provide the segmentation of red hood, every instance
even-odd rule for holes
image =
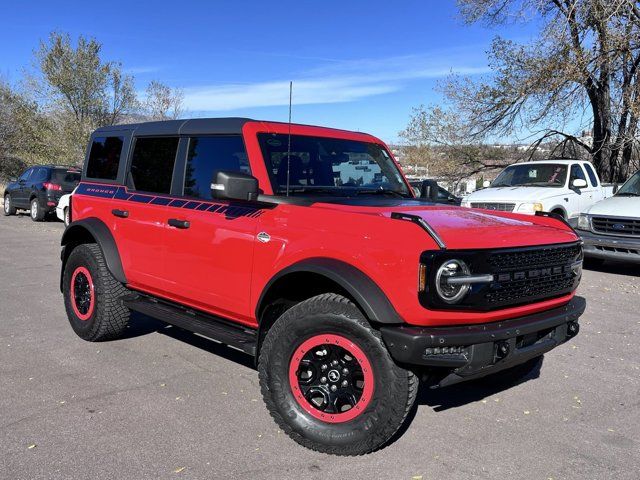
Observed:
[[[322,207],[351,211],[359,213],[389,217],[394,211],[419,216],[433,228],[445,243],[447,249],[494,248],[502,248],[572,242],[578,240],[577,235],[568,227],[557,220],[550,218],[504,213],[487,213],[479,210],[452,206],[421,206],[371,207],[348,205],[322,204]]]

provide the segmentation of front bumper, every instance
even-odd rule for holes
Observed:
[[[623,261],[636,263],[640,263],[640,238],[627,237],[611,235],[596,234],[589,231],[577,230],[584,243],[584,253],[585,257],[597,258]]]
[[[561,307],[527,316],[492,323],[462,326],[441,327],[385,326],[380,329],[383,339],[393,358],[402,363],[437,369],[440,374],[435,386],[440,387],[482,377],[525,362],[530,359],[542,355],[576,335],[579,329],[577,321],[586,308],[586,300],[581,297],[574,297],[569,303]]]

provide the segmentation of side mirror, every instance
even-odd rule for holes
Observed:
[[[226,171],[219,171],[212,180],[211,189],[212,197],[218,199],[248,201],[255,201],[258,196],[258,180],[254,177],[250,175],[238,172]]]
[[[424,180],[421,185],[420,192],[420,198],[426,199],[431,201],[436,202],[438,198],[438,183],[434,180]]]
[[[483,185],[482,183],[483,188],[487,188],[490,187],[491,183],[490,181],[487,180],[483,181]]]
[[[586,180],[577,178],[573,180],[572,185],[574,188],[578,188],[578,189],[587,187],[587,183]]]

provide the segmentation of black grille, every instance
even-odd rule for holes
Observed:
[[[421,302],[429,308],[444,309],[490,310],[521,305],[553,298],[568,294],[577,288],[581,276],[582,244],[577,243],[493,250],[467,251],[432,251],[423,253],[421,260],[431,273],[426,291],[420,296]],[[493,274],[493,282],[472,285],[470,291],[460,303],[453,305],[444,303],[438,296],[435,286],[435,272],[446,260],[455,258],[462,260],[468,265],[472,274]]]
[[[507,203],[485,202],[477,202],[471,203],[471,208],[477,208],[491,210],[499,211],[512,212],[515,206],[515,203]]]
[[[625,235],[640,236],[640,219],[627,219],[612,217],[592,217],[592,224],[594,232],[617,235]]]
[[[569,272],[546,277],[540,277],[504,283],[499,286],[494,286],[485,296],[488,304],[510,304],[521,303],[522,300],[531,297],[553,297],[566,291],[571,289],[575,279],[571,272]]]
[[[575,260],[581,253],[582,248],[580,244],[572,244],[574,245],[560,247],[554,246],[512,251],[499,252],[493,252],[489,254],[488,261],[492,268],[491,273],[496,273],[504,271],[510,271],[514,269],[522,270],[523,269],[566,264]]]

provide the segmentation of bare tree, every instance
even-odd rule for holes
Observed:
[[[478,80],[467,78],[451,77],[444,86],[445,97],[451,102],[451,107],[461,115],[470,135],[475,139],[504,135],[512,136],[523,131],[538,131],[545,140],[552,136],[559,137],[589,152],[601,176],[608,181],[623,181],[633,166],[640,109],[640,4],[634,0],[457,0],[463,17],[469,23],[480,22],[492,26],[513,22],[524,22],[532,18],[539,20],[541,27],[538,38],[527,44],[520,44],[498,37],[493,41],[489,54],[492,76]],[[581,140],[571,128],[593,130],[593,142],[587,142]]]
[[[153,120],[157,120],[178,119],[183,113],[183,105],[184,95],[182,91],[178,89],[173,89],[162,83],[154,80],[150,82],[146,90],[146,99],[144,103],[147,117]]]
[[[509,164],[520,160],[528,153],[511,148],[501,148],[485,144],[470,132],[468,122],[459,113],[436,106],[428,107],[421,106],[413,110],[409,124],[400,134],[405,143],[402,147],[403,163],[427,167],[430,176],[449,180],[456,183],[462,179],[487,171],[500,169]]]

